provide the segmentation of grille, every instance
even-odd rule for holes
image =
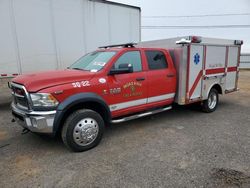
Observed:
[[[19,86],[18,84],[18,87],[15,83],[15,85],[12,85],[11,87],[14,100],[15,105],[21,108],[28,109],[28,102],[26,94],[24,88],[23,90],[23,86]]]

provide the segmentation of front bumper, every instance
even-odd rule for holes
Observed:
[[[16,107],[14,103],[11,104],[12,109],[12,113],[14,117],[18,124],[25,128],[26,128],[32,132],[41,133],[52,134],[53,132],[53,128],[54,120],[56,112],[55,110],[53,111],[27,111]]]

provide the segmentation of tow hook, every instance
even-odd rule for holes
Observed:
[[[30,133],[30,130],[26,128],[23,129],[21,134],[23,135],[28,133],[29,131]]]

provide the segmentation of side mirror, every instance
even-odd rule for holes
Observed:
[[[132,73],[133,72],[133,68],[132,64],[120,64],[118,68],[119,69],[112,68],[109,73],[109,75],[122,74],[128,73]]]

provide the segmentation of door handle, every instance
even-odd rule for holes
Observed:
[[[136,78],[136,81],[144,81],[146,79],[142,77],[138,77],[140,78]]]
[[[172,74],[167,74],[167,77],[174,77],[176,75]]]

